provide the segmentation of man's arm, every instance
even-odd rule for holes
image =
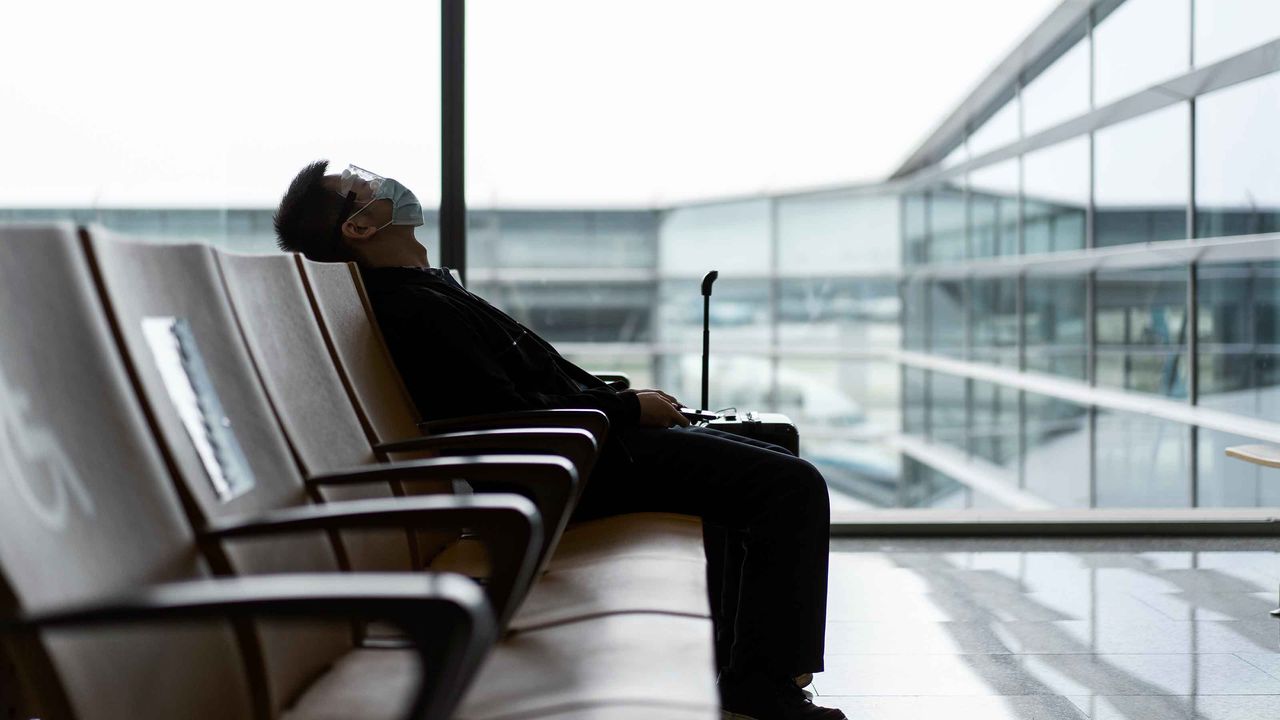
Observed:
[[[608,416],[612,427],[624,429],[638,425],[665,426],[685,423],[684,418],[659,395],[618,393],[607,387],[591,388],[574,393],[554,394],[519,389],[466,316],[450,303],[432,303],[429,307],[405,308],[379,314],[379,321],[394,359],[423,416],[430,418],[532,409],[569,408],[588,408],[600,410]]]

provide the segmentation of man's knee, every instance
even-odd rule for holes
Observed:
[[[801,466],[797,471],[797,475],[801,478],[800,482],[804,485],[810,504],[814,509],[815,514],[820,514],[824,517],[829,518],[830,510],[830,500],[827,482],[819,469],[807,460],[798,459],[797,463]]]
[[[782,464],[781,470],[778,474],[781,488],[787,496],[797,499],[804,505],[825,516],[829,514],[829,497],[826,480],[818,469],[811,463],[800,458],[788,457]]]

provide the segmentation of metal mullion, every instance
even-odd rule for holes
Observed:
[[[1199,401],[1199,342],[1198,265],[1193,261],[1188,267],[1188,278],[1186,320],[1188,331],[1188,339],[1185,350],[1187,354],[1187,402],[1194,407]],[[1198,187],[1197,178],[1198,161],[1197,156],[1197,99],[1193,97],[1188,100],[1189,112],[1188,135],[1188,197],[1186,219],[1186,236],[1193,244],[1198,235],[1197,226]],[[1193,424],[1189,429],[1188,467],[1189,497],[1190,507],[1198,507],[1200,503],[1199,482],[1199,438],[1201,429]],[[1188,51],[1188,73],[1195,68],[1195,0],[1189,0]]]
[[[1188,354],[1187,366],[1188,376],[1187,383],[1188,404],[1193,406],[1198,404],[1199,387],[1198,376],[1198,265],[1193,263],[1188,266],[1187,318],[1188,340],[1185,350]],[[1199,494],[1198,441],[1200,430],[1199,426],[1191,425],[1189,429],[1190,436],[1189,459],[1190,504],[1193,508],[1199,505]]]
[[[652,280],[653,298],[649,311],[649,336],[652,349],[650,353],[650,363],[651,373],[657,386],[663,386],[661,374],[662,359],[658,347],[660,322],[657,298],[659,297],[662,289],[662,228],[667,210],[654,210],[653,239],[655,272]]]
[[[441,197],[438,229],[440,238],[441,265],[456,269],[465,284],[466,272],[467,216],[465,194],[465,0],[441,0]]]
[[[907,190],[963,174],[1029,152],[1046,147],[1183,102],[1185,98],[1210,93],[1280,71],[1280,57],[1275,53],[1280,40],[1272,41],[1201,68],[1195,68],[1161,83],[1159,89],[1147,88],[1076,117],[950,167],[921,169],[908,176],[895,176]]]
[[[769,284],[769,313],[770,327],[769,340],[771,352],[770,371],[769,401],[776,411],[778,399],[780,363],[779,350],[780,331],[779,327],[780,315],[780,297],[781,293],[779,272],[781,248],[779,225],[779,199],[769,198],[769,231],[770,253]]]
[[[1019,274],[1016,281],[1015,313],[1017,320],[1017,368],[1019,373],[1027,371],[1026,346],[1026,274]],[[1028,445],[1027,441],[1026,392],[1017,389],[1017,450],[1018,454],[1017,467],[1018,484],[1021,489],[1026,487],[1026,477],[1024,460]]]

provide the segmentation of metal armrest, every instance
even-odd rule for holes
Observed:
[[[572,464],[563,458],[549,455],[481,455],[437,458],[366,466],[350,470],[312,476],[306,480],[311,487],[376,483],[389,483],[434,480],[465,480],[476,490],[482,492],[508,492],[522,495],[534,502],[542,518],[544,530],[538,564],[539,568],[545,567],[569,521],[579,480]]]
[[[593,375],[603,382],[612,386],[618,390],[623,390],[630,389],[631,385],[630,376],[625,373],[614,371],[612,372],[592,372]]]
[[[570,408],[516,411],[427,421],[418,424],[418,428],[422,433],[431,434],[461,431],[516,427],[578,427],[592,433],[599,447],[603,447],[609,433],[609,421],[607,416],[599,410]]]
[[[581,495],[586,480],[592,471],[597,457],[598,447],[593,437],[588,431],[578,428],[557,428],[511,428],[462,432],[416,437],[403,440],[377,444],[374,449],[383,454],[420,451],[435,451],[447,454],[462,452],[476,454],[546,452],[564,457],[574,464],[580,481],[577,495]]]
[[[443,529],[472,532],[488,550],[491,561],[491,573],[486,588],[500,627],[504,627],[526,595],[539,567],[542,538],[542,523],[533,504],[522,496],[488,494],[471,496],[446,495],[350,501],[287,508],[252,517],[220,519],[210,523],[200,534],[201,541],[220,541],[304,532],[388,527],[418,529]]]
[[[0,622],[0,628],[10,632],[108,625],[155,623],[160,621],[245,618],[258,616],[384,620],[401,627],[420,655],[423,673],[407,718],[441,720],[451,717],[466,687],[498,636],[491,614],[479,587],[464,577],[445,574],[292,574],[210,579],[153,586],[119,597],[39,612]]]

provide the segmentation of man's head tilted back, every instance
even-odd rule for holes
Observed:
[[[413,264],[427,265],[425,250],[414,237],[413,228],[423,224],[421,207],[413,193],[395,180],[379,176],[354,166],[339,174],[326,174],[329,161],[321,160],[307,165],[295,177],[282,198],[274,217],[279,249],[289,252],[300,252],[310,259],[325,262],[355,261],[366,267]]]

